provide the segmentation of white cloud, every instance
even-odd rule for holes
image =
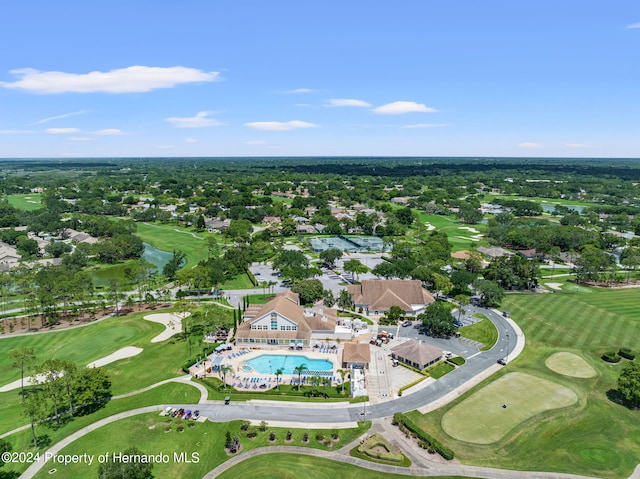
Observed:
[[[111,128],[113,129],[104,129],[95,131],[94,134],[98,135],[109,136],[123,135],[126,133],[119,129],[115,129]]]
[[[450,125],[443,123],[439,124],[417,123],[419,124],[415,124],[402,126],[402,128],[407,129],[417,129],[430,128],[445,127]]]
[[[45,129],[46,133],[53,134],[66,134],[77,133],[81,131],[77,128],[48,128],[50,129]]]
[[[204,112],[200,112],[194,117],[188,117],[184,118],[176,117],[167,118],[164,120],[174,125],[176,128],[198,128],[219,126],[223,124],[217,120],[210,118],[206,118],[209,112],[205,111]]]
[[[94,138],[86,137],[71,137],[67,140],[79,142],[93,141],[95,140]]]
[[[423,104],[409,101],[396,101],[375,108],[371,111],[378,114],[401,114],[417,112],[436,112],[436,110]]]
[[[341,107],[345,106],[360,107],[371,107],[372,105],[367,102],[361,100],[353,99],[329,99],[324,106],[329,107]]]
[[[219,72],[206,72],[196,69],[178,66],[166,67],[131,66],[126,68],[113,70],[106,72],[95,71],[83,74],[70,73],[54,71],[44,72],[29,68],[9,71],[20,78],[14,82],[0,82],[0,87],[23,90],[34,93],[51,94],[70,92],[85,93],[102,92],[115,93],[147,92],[155,89],[166,88],[171,88],[183,83],[208,82],[216,80]]]
[[[313,89],[305,88],[297,88],[299,89],[287,90],[283,91],[282,93],[292,94],[309,93],[313,92],[314,91]]]
[[[246,141],[245,144],[250,145],[265,145],[266,143],[265,141],[261,140],[248,140],[250,141]]]
[[[186,138],[184,141],[187,143],[197,143],[199,140],[195,138]]]
[[[531,142],[524,142],[517,145],[517,146],[521,148],[538,148],[542,147],[542,145],[537,143]]]
[[[638,23],[631,24],[625,27],[627,29],[640,29],[640,22]]]
[[[586,144],[574,143],[570,143],[566,145],[566,146],[570,148],[590,148],[593,146]]]
[[[244,123],[245,126],[253,129],[269,131],[285,131],[298,129],[315,128],[320,126],[313,123],[295,120],[294,121],[282,122],[273,121],[265,122],[254,122]]]
[[[86,113],[86,110],[82,110],[78,111],[55,116],[46,118],[41,120],[39,120],[31,124],[41,124],[46,123],[50,121],[67,118],[73,116],[80,115]]]

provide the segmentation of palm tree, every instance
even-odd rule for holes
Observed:
[[[223,386],[226,390],[227,385],[226,382],[226,373],[232,370],[229,366],[225,365],[221,367],[220,372],[222,373],[223,377]]]
[[[295,367],[294,370],[298,375],[298,391],[300,391],[301,375],[303,371],[307,370],[307,368],[306,364],[303,363]]]
[[[275,371],[276,379],[276,388],[279,389],[279,377],[283,374],[283,370],[280,368],[279,368]]]
[[[347,373],[347,370],[341,369],[339,369],[338,372],[341,377],[342,394],[343,393],[344,395],[344,380]]]

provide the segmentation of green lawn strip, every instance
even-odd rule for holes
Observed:
[[[368,437],[360,444],[350,450],[350,456],[360,458],[369,461],[384,464],[388,464],[403,467],[409,467],[412,461],[406,456],[402,452],[398,447],[386,440],[382,434],[377,433]]]
[[[31,193],[29,194],[19,194],[7,195],[6,200],[7,198],[8,203],[14,207],[19,210],[26,211],[32,211],[37,209],[42,208],[41,201],[41,193]]]
[[[455,366],[446,362],[436,365],[433,369],[428,370],[429,375],[434,379],[438,379],[455,369]]]
[[[108,401],[104,407],[89,415],[74,417],[68,422],[57,428],[53,428],[42,425],[36,427],[36,434],[39,438],[46,436],[48,445],[42,447],[39,452],[42,452],[52,445],[73,433],[97,421],[115,414],[146,406],[182,403],[188,404],[197,403],[200,398],[200,392],[192,386],[186,384],[168,383],[143,393],[122,399],[115,399]],[[4,438],[12,445],[12,450],[19,452],[34,451],[31,430],[27,429]],[[13,412],[21,418],[20,406],[16,406]],[[28,465],[26,464],[18,470],[14,464],[13,469],[21,473]],[[19,427],[28,423],[23,416]],[[7,465],[2,471],[12,470]]]
[[[622,364],[610,365],[599,358],[608,349],[633,346],[640,331],[640,313],[637,308],[640,290],[606,290],[588,289],[589,293],[559,293],[551,295],[508,295],[503,305],[523,330],[528,344],[522,354],[505,368],[473,389],[467,394],[444,407],[425,415],[414,411],[408,415],[426,431],[457,452],[456,457],[464,463],[518,470],[553,471],[574,473],[606,478],[628,477],[640,461],[640,417],[637,413],[610,401],[607,396],[607,391],[614,389]],[[442,430],[442,417],[466,398],[510,372],[522,372],[559,383],[574,390],[579,396],[579,402],[564,409],[550,410],[525,420],[515,427],[505,436],[493,444],[483,445],[456,440]],[[597,376],[589,379],[568,377],[551,371],[545,364],[546,359],[556,352],[570,352],[580,356],[597,371]],[[480,420],[488,420],[485,413]]]
[[[268,455],[268,460],[261,456],[250,458],[236,465],[219,475],[217,479],[274,479],[291,478],[324,479],[332,477],[343,479],[378,479],[382,476],[386,479],[406,479],[407,476],[378,471],[327,459],[291,453],[274,453]],[[463,479],[458,476],[429,476],[433,479]],[[468,477],[464,479],[474,479]]]
[[[275,294],[254,294],[252,295],[248,295],[247,297],[250,305],[251,304],[265,304],[275,298]]]
[[[223,388],[221,379],[215,377],[196,380],[208,388],[208,400],[220,400],[228,396],[234,401],[246,401],[254,399],[305,402],[347,402],[354,403],[363,402],[369,399],[364,397],[350,398],[350,383],[345,381],[344,393],[341,386],[320,386],[302,385],[299,392],[297,386],[286,384],[280,384],[279,389],[271,389],[263,391],[250,389],[236,389],[229,386]],[[320,397],[319,394],[328,394],[328,398]],[[310,397],[310,393],[315,393],[316,397]]]
[[[466,326],[460,328],[459,331],[462,337],[484,344],[480,349],[484,351],[491,349],[497,341],[498,337],[498,332],[494,324],[487,318],[483,315],[478,314],[478,315],[473,316],[481,319],[479,322]]]
[[[182,227],[174,225],[164,225],[138,222],[137,225],[136,235],[144,241],[161,250],[171,252],[175,250],[179,250],[185,253],[187,261],[185,267],[191,267],[208,258],[208,246],[206,238],[213,235],[206,233],[197,233]]]
[[[245,273],[241,273],[231,280],[227,281],[220,286],[221,291],[227,290],[250,289],[254,289],[255,287],[251,282],[247,274]]]
[[[195,422],[161,416],[156,413],[149,413],[124,419],[100,428],[79,439],[62,450],[60,454],[90,454],[95,456],[109,452],[121,452],[135,445],[145,454],[165,454],[169,456],[168,463],[154,464],[153,471],[154,477],[167,478],[199,478],[229,458],[224,448],[227,430],[232,436],[238,436],[243,451],[274,445],[286,445],[307,447],[326,450],[336,449],[354,440],[369,429],[370,422],[360,423],[359,427],[351,429],[293,429],[268,427],[264,433],[255,427],[248,429],[257,431],[256,438],[249,439],[246,432],[240,431],[241,421],[235,421],[227,423]],[[98,466],[95,462],[92,466],[81,464],[63,466],[57,465],[56,478],[97,477]],[[174,453],[178,454],[185,453],[185,457],[192,458],[195,452],[199,461],[189,463],[175,459]],[[47,466],[35,476],[39,478],[49,477]],[[290,429],[292,433],[292,440],[288,443],[285,436]],[[307,444],[303,443],[302,439],[305,432],[310,436]],[[275,441],[269,441],[270,432],[275,432]],[[338,435],[338,441],[332,441],[330,436],[334,433]],[[319,434],[325,437],[321,443],[316,438]]]

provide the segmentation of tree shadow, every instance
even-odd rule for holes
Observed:
[[[16,479],[20,477],[20,473],[19,473],[15,471],[3,471],[5,472],[0,472],[0,479]]]
[[[614,403],[625,407],[631,410],[636,410],[635,405],[626,400],[620,393],[617,389],[609,389],[606,393],[607,397],[610,401]]]

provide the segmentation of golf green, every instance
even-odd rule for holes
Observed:
[[[563,375],[578,378],[590,378],[596,376],[596,371],[581,357],[575,354],[567,352],[557,352],[548,357],[545,364],[548,368],[557,373]]]
[[[577,402],[578,398],[573,390],[548,380],[527,374],[515,372],[505,375],[472,395],[445,413],[442,419],[442,427],[447,434],[459,440],[477,444],[489,444],[498,441],[510,431],[528,419],[546,411],[569,406]]]

